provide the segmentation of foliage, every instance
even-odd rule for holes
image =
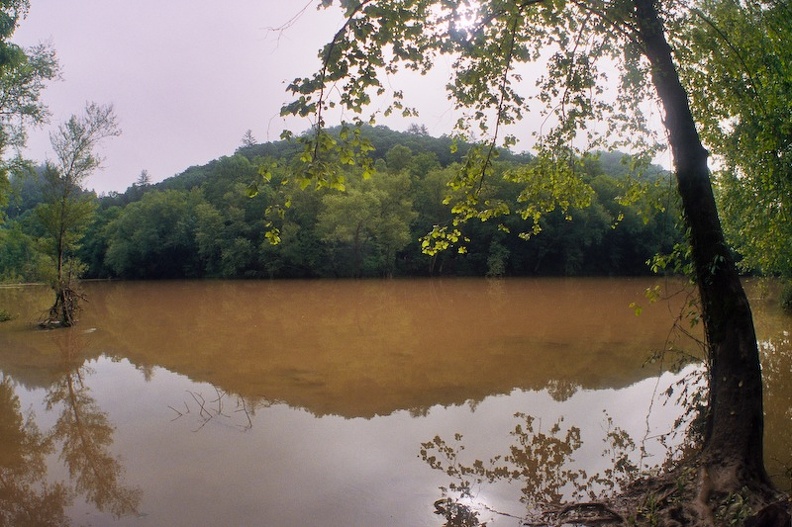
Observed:
[[[295,79],[288,87],[296,99],[283,107],[282,113],[315,117],[314,134],[302,138],[306,177],[322,186],[328,178],[322,171],[334,154],[344,155],[344,145],[335,151],[325,128],[325,116],[337,106],[359,115],[374,97],[383,97],[392,77],[406,69],[426,74],[441,55],[449,55],[453,62],[451,82],[447,86],[449,98],[459,110],[466,110],[456,126],[461,137],[478,135],[489,139],[466,150],[464,161],[459,167],[444,198],[452,208],[452,221],[434,226],[423,242],[423,250],[431,255],[466,241],[459,227],[470,220],[488,221],[515,214],[534,221],[525,236],[539,232],[541,217],[559,208],[565,214],[590,203],[592,191],[579,176],[576,164],[585,150],[628,144],[648,154],[656,148],[654,137],[648,132],[639,102],[648,90],[648,77],[636,51],[634,35],[629,34],[632,15],[626,4],[603,2],[450,2],[415,0],[407,2],[322,2],[323,7],[340,6],[346,21],[320,53],[323,67],[312,76]],[[539,103],[548,127],[537,139],[539,163],[499,174],[523,188],[516,204],[488,197],[488,183],[495,175],[500,141],[505,148],[516,144],[516,137],[502,134],[501,127],[521,120],[531,109],[531,103]],[[537,79],[534,92],[523,85],[527,64],[548,60],[548,74]],[[415,114],[415,109],[404,106],[405,92],[394,89],[391,103],[382,113],[400,112],[407,117]],[[621,88],[614,98],[602,88],[613,68],[621,77]],[[594,122],[606,128],[603,135],[588,130]],[[351,128],[364,126],[365,118],[356,117]],[[352,156],[350,163],[366,163]],[[585,140],[581,143],[578,131],[584,131]]]
[[[29,282],[44,281],[46,274],[47,259],[41,253],[34,237],[26,234],[19,222],[14,222],[5,228],[0,228],[0,282]]]
[[[172,191],[146,193],[141,201],[131,204],[106,226],[107,238],[106,262],[116,275],[125,278],[167,278],[196,276],[196,271],[190,268],[191,255],[198,252],[195,243],[195,232],[199,215],[206,215],[202,208],[204,201],[200,191],[196,190],[190,192],[171,190]]]
[[[442,252],[430,257],[422,253],[420,238],[435,226],[453,221],[451,209],[442,203],[463,157],[436,154],[451,143],[443,139],[375,127],[365,130],[380,157],[374,157],[375,174],[365,180],[358,168],[350,167],[344,172],[346,192],[314,188],[294,193],[283,190],[282,181],[288,177],[299,154],[290,143],[280,142],[248,147],[156,184],[134,184],[124,193],[101,197],[74,255],[88,266],[87,276],[103,278],[276,277],[396,276],[436,274],[477,276],[644,274],[650,272],[645,262],[658,251],[668,252],[681,239],[674,223],[678,221],[677,203],[670,197],[669,176],[658,167],[636,175],[629,158],[619,153],[601,153],[576,163],[592,193],[588,209],[570,208],[571,220],[559,209],[544,215],[539,223],[544,235],[523,239],[518,235],[533,228],[530,221],[514,215],[483,223],[478,221],[459,226],[462,237],[469,238],[465,254]],[[0,246],[0,272],[7,281],[40,281],[46,278],[44,263],[35,242],[45,234],[30,212],[43,200],[44,169],[33,177],[13,180],[20,190],[0,237],[9,242]],[[522,185],[499,176],[486,182],[487,197],[517,208]],[[523,171],[538,159],[503,151],[494,167],[496,176]],[[252,199],[246,194],[262,163],[270,167],[271,181]],[[279,228],[280,243],[273,246],[267,238],[268,223]],[[361,236],[356,247],[351,224],[355,216],[361,218]],[[268,152],[268,158],[248,157],[245,153]],[[636,198],[629,193],[639,185],[643,188]]]
[[[792,162],[792,48],[788,45],[792,36],[789,4],[773,2],[739,2],[735,0],[708,0],[699,2],[679,34],[682,71],[691,88],[693,108],[699,121],[703,140],[719,160],[722,167],[716,173],[718,203],[724,217],[726,232],[735,248],[743,257],[742,264],[745,269],[792,276]]]
[[[351,247],[353,276],[362,276],[365,250],[369,249],[373,270],[381,275],[394,275],[396,255],[411,241],[410,225],[416,217],[409,194],[410,186],[409,176],[404,173],[381,173],[367,180],[362,179],[344,193],[328,194],[322,198],[323,209],[317,218],[319,238],[335,248],[339,243]]]
[[[26,127],[43,123],[47,117],[47,111],[40,99],[41,92],[45,86],[46,82],[58,76],[58,65],[53,51],[46,46],[41,45],[25,50],[9,41],[16,29],[20,20],[26,15],[29,5],[28,0],[5,0],[0,3],[0,91],[0,208],[4,207],[8,202],[10,188],[8,174],[23,170],[26,164],[17,153],[26,143]],[[16,156],[7,156],[9,147],[16,150]]]
[[[72,255],[83,235],[97,206],[95,199],[89,194],[83,193],[79,187],[71,185],[66,178],[62,177],[58,169],[51,165],[45,169],[45,201],[36,207],[35,212],[38,219],[46,234],[40,242],[45,254],[49,255],[55,265],[55,279],[59,279],[60,270],[63,266],[65,259]]]
[[[788,281],[784,285],[782,289],[781,296],[781,306],[787,311],[792,312],[792,282]]]

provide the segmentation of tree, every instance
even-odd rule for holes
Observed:
[[[707,152],[701,143],[688,102],[688,96],[678,77],[672,57],[672,50],[665,38],[659,15],[653,0],[635,0],[639,31],[651,68],[652,79],[665,111],[665,123],[673,156],[678,187],[689,234],[695,276],[699,292],[708,348],[709,374],[709,407],[702,455],[707,477],[712,478],[724,489],[737,490],[743,482],[760,487],[769,485],[763,458],[763,427],[762,382],[758,348],[749,303],[742,287],[734,260],[723,235],[711,185]]]
[[[243,136],[242,141],[242,146],[243,148],[256,146],[258,143],[256,139],[253,135],[252,130],[248,129]]]
[[[55,301],[44,324],[48,326],[57,325],[68,327],[75,323],[81,297],[76,290],[76,284],[83,267],[74,254],[96,207],[95,197],[84,190],[83,185],[85,179],[101,166],[101,159],[94,151],[101,140],[120,134],[113,107],[87,103],[83,117],[74,115],[59,127],[50,137],[56,160],[46,162],[44,173],[45,183],[44,195],[45,201],[36,208],[37,215],[46,232],[45,246],[54,264],[54,273],[51,281],[55,294]]]
[[[409,125],[406,133],[422,136],[428,136],[429,134],[427,129],[425,125],[419,125],[415,123]]]
[[[401,145],[396,145],[386,152],[385,158],[388,170],[394,172],[399,172],[406,169],[412,161],[412,151],[408,147]]]
[[[677,496],[688,505],[683,513],[689,522],[714,523],[711,498],[748,489],[759,502],[773,492],[763,464],[763,424],[761,368],[751,313],[729,246],[725,242],[712,189],[707,150],[703,147],[668,37],[685,17],[685,6],[659,0],[494,0],[474,2],[364,0],[336,2],[325,0],[321,6],[340,5],[346,21],[321,52],[322,68],[313,76],[296,80],[288,87],[297,99],[283,108],[283,113],[314,116],[314,132],[305,138],[306,177],[324,183],[336,159],[350,164],[349,154],[364,149],[352,141],[339,147],[346,158],[333,158],[334,147],[325,130],[327,112],[337,105],[360,114],[374,95],[386,93],[382,77],[406,69],[424,73],[432,69],[438,55],[452,55],[454,72],[447,91],[457,108],[471,110],[459,120],[459,131],[468,134],[473,128],[492,141],[472,149],[450,186],[460,198],[447,197],[455,217],[451,225],[435,227],[430,239],[446,242],[459,239],[458,226],[471,219],[492,220],[515,212],[533,221],[534,228],[545,213],[558,209],[565,213],[586,203],[592,189],[578,177],[580,152],[601,146],[628,145],[653,154],[656,139],[648,130],[641,102],[650,99],[661,103],[690,245],[708,352],[709,402],[704,439],[698,454],[698,488]],[[507,176],[526,187],[518,208],[512,209],[503,201],[479,199],[487,179],[491,178],[502,128],[522,118],[537,103],[552,128],[537,138],[538,168]],[[538,77],[536,93],[525,93],[521,64],[542,60],[546,74]],[[413,110],[404,106],[403,93],[396,90],[391,108],[412,116]],[[609,93],[611,67],[617,70],[620,80],[618,93]],[[591,125],[599,122],[608,133],[596,134]],[[517,138],[506,135],[503,144],[512,145]]]
[[[151,177],[147,170],[143,169],[141,172],[133,186],[141,187],[145,188],[151,185]]]
[[[716,173],[716,197],[723,214],[728,238],[743,258],[741,263],[745,268],[792,278],[792,129],[789,125],[792,115],[792,48],[788,44],[792,38],[791,10],[788,3],[716,1],[702,2],[678,37],[686,60],[681,72],[687,83],[702,97],[693,98],[693,111],[700,122],[704,141],[722,165]]]
[[[40,274],[41,270],[46,268],[45,258],[38,252],[34,238],[24,233],[18,222],[12,222],[9,227],[0,229],[0,281],[7,282],[34,282],[44,279]]]
[[[107,226],[108,246],[104,262],[118,275],[125,278],[173,278],[196,277],[202,273],[199,259],[201,246],[196,241],[195,232],[203,215],[206,202],[200,189],[190,191],[167,190],[146,193],[141,200],[130,204]]]
[[[338,244],[352,248],[352,276],[359,277],[364,274],[364,263],[365,249],[369,246],[374,270],[385,276],[393,276],[396,254],[408,244],[410,239],[410,225],[416,215],[412,208],[412,203],[407,196],[410,185],[408,175],[402,174],[378,174],[370,179],[350,182],[350,186],[345,192],[328,194],[322,198],[323,208],[317,218],[317,228],[323,240],[332,245]]]
[[[0,4],[0,81],[0,209],[7,204],[9,192],[8,172],[21,169],[25,164],[17,152],[26,142],[26,127],[43,123],[48,115],[46,108],[40,99],[40,95],[47,81],[55,78],[60,74],[54,52],[46,46],[41,45],[25,50],[8,41],[15,31],[21,18],[26,15],[29,4],[28,0],[2,0]],[[8,159],[6,155],[9,148],[18,149],[15,157]]]

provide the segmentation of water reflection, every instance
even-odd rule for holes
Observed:
[[[762,359],[762,371],[765,384],[764,395],[766,416],[765,435],[766,464],[771,477],[787,491],[792,493],[792,436],[789,432],[789,425],[792,420],[792,336],[792,316],[775,308],[777,300],[777,289],[761,289],[757,291],[756,297],[752,298]]]
[[[2,494],[8,501],[3,503],[0,512],[8,521],[0,525],[69,525],[63,509],[71,504],[75,496],[81,496],[100,511],[116,518],[136,514],[142,495],[141,489],[125,485],[123,479],[124,469],[119,458],[111,453],[115,430],[106,412],[101,409],[92,395],[86,379],[94,373],[85,361],[85,334],[72,330],[64,330],[45,334],[56,351],[50,371],[58,371],[57,377],[47,388],[43,400],[43,410],[57,415],[54,425],[44,435],[39,431],[33,411],[23,419],[19,410],[20,402],[14,391],[14,379],[4,373],[2,385],[2,411],[0,427],[3,431],[0,458],[2,469],[2,483],[6,491]],[[57,450],[59,459],[67,469],[69,481],[49,484],[45,457]]]
[[[524,280],[509,282],[474,280],[360,282],[194,282],[91,284],[86,289],[92,301],[92,311],[84,314],[83,324],[97,327],[96,337],[110,354],[127,358],[142,369],[158,365],[252,401],[284,401],[322,416],[371,417],[409,408],[417,415],[434,404],[459,405],[519,389],[542,389],[553,381],[558,397],[568,397],[580,388],[624,387],[658,371],[641,367],[649,351],[664,347],[681,299],[647,310],[636,318],[629,303],[643,300],[644,282],[625,280]]]
[[[629,432],[621,427],[605,412],[601,415],[602,434],[593,439],[594,448],[583,452],[583,435],[592,441],[592,431],[585,434],[579,426],[567,423],[563,416],[547,422],[540,418],[519,412],[514,415],[517,422],[509,433],[510,439],[503,451],[484,460],[466,455],[467,446],[463,434],[456,434],[451,440],[436,436],[430,441],[422,443],[419,455],[428,466],[445,474],[451,481],[439,487],[441,497],[434,502],[435,513],[445,518],[445,527],[485,525],[488,521],[506,517],[519,519],[521,525],[548,525],[577,524],[585,520],[591,524],[612,521],[620,524],[623,519],[598,501],[632,481],[642,472],[657,467],[646,464],[647,446],[644,441],[639,447]],[[492,499],[497,494],[496,488],[503,485],[519,489],[518,501],[524,505],[522,512],[512,508],[507,512],[508,501]],[[591,462],[592,452],[599,450],[599,456],[606,461],[600,471],[590,470],[598,465]],[[591,503],[589,507],[567,507],[568,502],[580,504]]]
[[[238,396],[231,396],[217,387],[212,386],[213,395],[207,399],[202,392],[188,390],[183,405],[172,406],[168,405],[175,415],[172,421],[193,417],[196,423],[194,431],[199,431],[211,422],[221,421],[223,425],[245,432],[253,428],[253,419],[257,408],[266,408],[273,404],[265,401],[252,402]]]
[[[70,332],[31,332],[22,317],[0,327],[0,364],[6,389],[0,412],[14,417],[0,426],[9,439],[0,445],[3,483],[11,480],[10,503],[0,503],[0,515],[35,507],[53,520],[116,526],[153,525],[437,525],[446,521],[487,523],[502,514],[525,518],[534,500],[566,500],[581,484],[593,482],[592,492],[600,492],[619,475],[606,472],[614,467],[647,467],[662,461],[663,439],[680,413],[677,405],[651,401],[680,378],[658,364],[644,365],[649,352],[667,349],[669,330],[686,299],[647,306],[638,318],[628,304],[644,303],[643,290],[654,283],[640,280],[442,280],[369,282],[189,282],[86,284],[90,300],[79,327]],[[778,459],[772,473],[782,475],[789,461],[790,367],[789,318],[781,318],[769,307],[757,310],[768,384],[768,456]],[[46,290],[40,303],[32,290],[11,298],[15,306],[35,314],[51,300]],[[431,467],[417,453],[422,442],[427,455],[448,468],[447,451],[468,482]]]
[[[0,381],[0,526],[38,527],[43,526],[65,526],[70,524],[64,510],[70,502],[70,496],[66,486],[60,483],[52,484],[46,481],[47,469],[44,458],[53,450],[51,438],[44,436],[38,428],[32,416],[22,416],[19,399],[15,393],[12,379],[4,375]]]
[[[94,373],[87,365],[83,364],[81,350],[85,347],[83,334],[68,330],[52,333],[60,351],[63,371],[62,377],[48,389],[44,400],[48,412],[60,408],[60,413],[51,432],[51,439],[60,446],[60,458],[65,464],[77,493],[82,495],[100,511],[109,513],[116,518],[127,515],[136,514],[141,498],[141,489],[126,486],[123,482],[124,469],[118,457],[112,455],[110,450],[114,440],[114,426],[110,423],[108,414],[101,409],[91,394],[85,378]]]
[[[499,453],[487,458],[466,455],[467,445],[462,434],[455,434],[452,438],[437,436],[421,445],[419,456],[429,467],[446,475],[450,481],[439,487],[441,498],[434,502],[435,512],[444,519],[443,527],[456,527],[485,525],[499,518],[517,518],[522,525],[539,525],[623,523],[624,519],[601,503],[601,499],[623,488],[642,474],[658,470],[680,458],[695,439],[687,436],[695,426],[696,415],[704,410],[704,371],[702,366],[691,362],[683,351],[681,362],[673,361],[684,369],[667,386],[653,390],[664,394],[661,400],[689,410],[680,414],[665,432],[655,434],[649,427],[640,439],[619,426],[607,414],[602,417],[604,436],[592,442],[603,447],[601,457],[609,460],[605,469],[595,473],[588,469],[591,453],[579,455],[583,444],[581,428],[565,424],[564,416],[543,427],[541,419],[519,412],[514,415],[519,422],[510,433],[511,443]],[[788,381],[792,372],[792,317],[779,309],[772,284],[749,282],[762,360],[765,389],[767,467],[771,476],[782,490],[792,491],[792,439],[788,433],[792,410],[792,392]],[[526,505],[524,510],[506,512],[496,506],[491,498],[498,485],[520,486],[520,501]],[[566,401],[575,395],[575,387],[570,388],[558,380],[551,380],[545,390],[557,401]],[[636,508],[637,519],[649,519],[653,516],[652,503],[646,503]],[[646,442],[650,438],[664,455],[648,454]],[[651,416],[652,402],[647,408],[647,424]],[[656,356],[665,359],[665,353]]]

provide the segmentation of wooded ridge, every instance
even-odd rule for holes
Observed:
[[[278,183],[288,177],[299,156],[299,146],[287,141],[243,145],[235,153],[186,170],[157,184],[149,183],[145,174],[125,192],[93,197],[99,206],[75,255],[87,265],[86,278],[160,279],[165,278],[294,278],[452,275],[475,276],[575,275],[638,275],[651,273],[647,261],[659,253],[669,253],[681,238],[676,194],[670,182],[671,175],[657,166],[639,166],[627,155],[615,152],[580,159],[577,167],[592,190],[590,206],[566,211],[556,210],[540,219],[541,233],[534,235],[531,222],[515,215],[499,221],[471,222],[462,230],[466,241],[430,257],[422,252],[421,240],[434,226],[452,221],[451,209],[442,203],[451,179],[470,145],[454,145],[451,137],[430,137],[420,126],[401,133],[381,126],[364,129],[373,146],[374,175],[365,179],[358,168],[350,167],[344,175],[344,190],[309,188],[285,197]],[[11,180],[15,193],[7,211],[8,220],[0,229],[0,279],[7,281],[43,281],[45,266],[35,241],[43,235],[33,212],[42,200],[42,175]],[[499,176],[488,181],[485,193],[511,203],[519,199],[520,187],[503,175],[536,162],[532,155],[501,150],[496,166]],[[249,197],[249,185],[258,180],[261,166],[272,167],[272,181],[254,197]],[[280,230],[280,243],[273,245],[266,234],[274,222]]]

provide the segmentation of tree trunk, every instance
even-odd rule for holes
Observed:
[[[656,6],[657,0],[633,0],[639,28],[640,42],[652,68],[652,79],[665,113],[664,123],[671,147],[679,192],[687,225],[708,350],[709,372],[709,404],[701,462],[717,487],[723,488],[745,482],[764,487],[769,485],[763,458],[763,420],[762,381],[758,349],[750,307],[730,251],[725,242],[714,198],[707,161],[708,153],[702,146],[688,102],[687,94],[680,81]]]
[[[362,243],[361,238],[362,224],[358,223],[356,227],[353,239],[353,278],[362,278]]]

